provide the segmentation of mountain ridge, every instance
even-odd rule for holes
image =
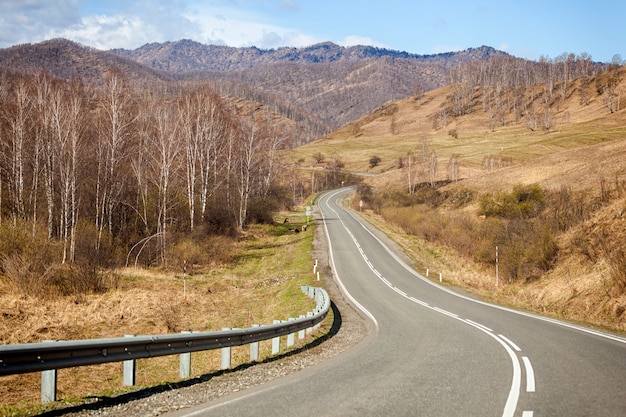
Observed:
[[[202,70],[209,71],[223,71],[247,69],[270,63],[287,62],[312,63],[325,63],[343,60],[377,58],[408,59],[421,62],[437,60],[443,58],[448,59],[452,67],[459,62],[474,59],[481,59],[495,55],[508,56],[509,54],[489,46],[483,46],[476,48],[469,48],[463,51],[424,55],[364,45],[346,47],[330,42],[323,42],[305,47],[282,47],[274,49],[261,49],[257,47],[233,47],[221,45],[204,44],[187,39],[176,41],[147,43],[135,49],[112,48],[109,52],[130,58],[144,64],[160,70],[181,72]]]
[[[19,44],[8,48],[0,49],[0,71],[17,73],[22,72],[30,73],[44,70],[57,77],[67,79],[79,76],[89,82],[97,83],[105,71],[113,67],[120,68],[130,79],[141,79],[155,81],[170,81],[174,79],[170,74],[154,69],[123,56],[89,47],[73,41],[61,38],[56,38],[33,44]]]

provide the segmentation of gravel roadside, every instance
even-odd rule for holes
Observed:
[[[334,281],[328,262],[328,247],[321,220],[316,219],[314,246],[312,257],[318,260],[320,268],[320,283],[329,293],[332,303],[334,320],[328,332],[322,334],[312,342],[298,349],[262,362],[242,365],[234,369],[205,375],[176,383],[166,384],[157,387],[145,388],[132,392],[110,397],[89,399],[82,403],[68,407],[57,404],[58,408],[39,415],[44,417],[61,416],[132,416],[158,416],[169,412],[191,407],[264,383],[315,365],[346,351],[364,338],[371,331],[368,322],[348,303]]]

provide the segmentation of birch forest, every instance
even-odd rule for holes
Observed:
[[[137,262],[147,266],[159,266],[181,261],[170,257],[168,247],[182,239],[202,240],[213,235],[234,235],[252,222],[271,221],[275,211],[289,204],[287,188],[281,178],[282,167],[276,152],[290,140],[288,132],[269,120],[271,116],[258,109],[252,114],[240,115],[206,84],[187,84],[131,85],[120,70],[109,69],[98,84],[87,85],[77,78],[70,81],[56,78],[43,71],[29,75],[4,76],[0,78],[0,240],[0,257],[6,274],[13,270],[18,276],[44,277],[53,265],[63,265],[69,270],[87,264],[91,270]]]

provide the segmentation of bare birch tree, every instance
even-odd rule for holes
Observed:
[[[176,174],[176,166],[177,159],[181,150],[181,144],[178,137],[179,129],[178,121],[178,116],[173,108],[166,103],[159,106],[156,117],[156,128],[151,138],[153,160],[153,181],[158,193],[157,202],[157,235],[159,236],[161,260],[165,262],[165,254],[168,225],[171,194],[171,187]]]
[[[223,111],[221,102],[218,96],[206,87],[202,87],[197,90],[185,93],[181,99],[179,106],[181,121],[181,134],[184,142],[187,195],[190,223],[190,230],[194,229],[196,214],[196,203],[200,204],[201,218],[205,218],[208,198],[218,189],[223,182],[223,178],[220,174],[221,170],[219,157],[221,152],[223,136],[227,129],[227,117]]]
[[[52,108],[55,144],[55,149],[57,153],[57,163],[59,183],[59,221],[60,237],[63,243],[62,263],[73,262],[75,257],[76,227],[78,216],[77,185],[77,173],[83,130],[83,94],[81,82],[75,79],[71,86],[55,91],[51,102]]]
[[[430,153],[429,164],[429,180],[431,187],[435,186],[437,170],[437,157],[435,152],[434,151]]]
[[[243,229],[247,219],[248,205],[250,197],[252,180],[255,160],[259,151],[259,147],[261,139],[260,128],[253,122],[245,126],[239,138],[239,153],[236,158],[237,170],[237,185],[239,202],[239,206],[237,218],[237,225],[240,230]]]
[[[2,107],[2,118],[7,123],[6,139],[2,141],[3,169],[6,173],[8,184],[9,198],[12,203],[12,213],[14,224],[17,218],[26,219],[25,200],[25,183],[26,153],[30,134],[32,119],[30,121],[32,101],[27,80],[20,77],[14,84],[13,88],[8,90],[6,100]]]
[[[45,198],[47,205],[47,223],[48,239],[52,239],[54,235],[55,205],[55,181],[56,151],[54,147],[53,128],[53,106],[51,105],[56,89],[55,83],[49,75],[45,72],[41,72],[35,79],[36,99],[36,113],[38,117],[37,123],[35,163],[37,167],[35,170],[36,174],[41,172],[43,179],[43,183]],[[33,186],[34,200],[35,206],[32,213],[36,213],[36,198],[38,187],[38,181],[34,180]],[[33,234],[35,229],[35,223],[36,219],[34,217],[33,222]]]
[[[98,238],[95,248],[99,249],[103,230],[108,226],[109,234],[113,234],[113,213],[119,202],[119,197],[122,192],[124,182],[120,173],[120,166],[127,156],[127,152],[132,128],[136,118],[133,111],[132,97],[128,91],[123,74],[117,70],[111,70],[105,77],[102,98],[100,103],[101,121],[99,128],[102,134],[99,138],[99,144],[97,154],[98,161],[97,165],[98,173],[97,178],[95,207],[96,211],[96,224],[98,231]]]

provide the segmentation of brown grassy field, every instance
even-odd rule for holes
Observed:
[[[273,226],[252,226],[239,241],[232,242],[234,262],[210,268],[200,265],[190,265],[186,276],[187,300],[183,297],[183,271],[172,272],[129,268],[117,271],[120,277],[117,287],[105,293],[66,297],[59,296],[48,300],[21,295],[5,280],[0,280],[0,339],[3,343],[23,343],[47,340],[72,340],[90,338],[121,337],[125,334],[149,335],[180,332],[184,330],[215,331],[227,327],[249,328],[252,324],[271,324],[273,320],[299,316],[311,310],[316,303],[301,293],[300,285],[314,285],[311,254],[313,230],[297,234],[290,231],[289,225],[277,224]],[[70,402],[89,395],[104,395],[124,391],[120,363],[59,370],[58,375],[58,399]],[[40,410],[40,373],[0,377],[0,415],[25,415]],[[145,386],[178,380],[178,356],[171,356],[137,361],[137,386]],[[192,355],[192,375],[200,375],[217,371],[220,365],[220,351],[208,351]],[[248,346],[233,348],[233,366],[248,362]],[[270,357],[271,342],[261,342],[260,359]],[[292,228],[304,220],[303,216],[290,216]],[[310,335],[293,348],[312,341]]]

